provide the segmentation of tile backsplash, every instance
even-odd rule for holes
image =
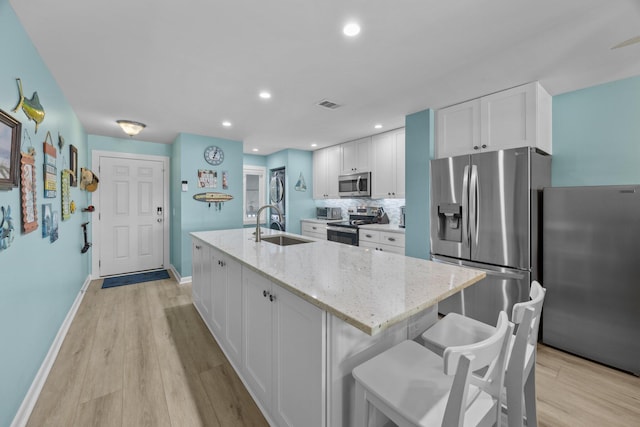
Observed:
[[[390,224],[399,225],[401,211],[400,207],[405,205],[405,199],[349,199],[333,199],[315,200],[316,207],[338,207],[342,208],[342,215],[343,219],[348,219],[348,207],[365,206],[382,207],[389,218]]]

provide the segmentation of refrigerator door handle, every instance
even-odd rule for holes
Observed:
[[[465,165],[463,173],[463,182],[461,202],[462,212],[462,238],[464,246],[468,247],[470,243],[469,226],[468,196],[469,178],[469,165]]]
[[[471,237],[473,241],[477,246],[478,242],[478,236],[479,214],[479,205],[478,182],[478,172],[477,165],[472,165],[471,169],[470,190],[469,194],[470,204],[469,213],[470,227]]]

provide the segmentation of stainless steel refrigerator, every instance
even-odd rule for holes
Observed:
[[[490,324],[495,324],[499,311],[505,310],[510,317],[513,304],[527,300],[531,281],[538,278],[538,268],[541,262],[538,245],[540,209],[543,187],[550,185],[550,175],[551,157],[532,148],[520,148],[431,160],[431,256],[434,261],[472,267],[486,271],[487,277],[479,282],[441,302],[439,308],[440,313],[456,312]]]
[[[569,187],[548,188],[544,189],[543,244],[543,283],[547,290],[542,317],[542,342],[552,346],[639,375],[640,371],[640,185],[627,186]]]

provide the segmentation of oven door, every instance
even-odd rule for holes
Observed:
[[[331,226],[327,226],[327,240],[330,241],[347,244],[355,246],[358,246],[358,228],[339,227]]]

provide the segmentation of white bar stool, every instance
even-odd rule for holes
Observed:
[[[483,341],[465,346],[446,348],[443,359],[414,341],[405,341],[380,354],[355,368],[353,374],[356,384],[355,418],[357,427],[368,427],[371,404],[399,426],[460,426],[465,425],[500,426],[501,391],[507,352],[512,338],[513,324],[509,321],[505,312],[501,312],[493,334]],[[487,368],[484,377],[475,376],[471,372]]]
[[[541,313],[546,290],[536,280],[531,283],[530,301],[515,304],[512,311],[512,321],[519,326],[508,355],[505,381],[506,399],[502,399],[506,406],[509,427],[523,427],[526,407],[526,419],[528,427],[537,427],[535,376],[536,346]],[[449,313],[421,335],[425,346],[436,354],[443,355],[445,348],[464,345],[482,341],[495,332],[495,328],[482,322],[454,313]]]

